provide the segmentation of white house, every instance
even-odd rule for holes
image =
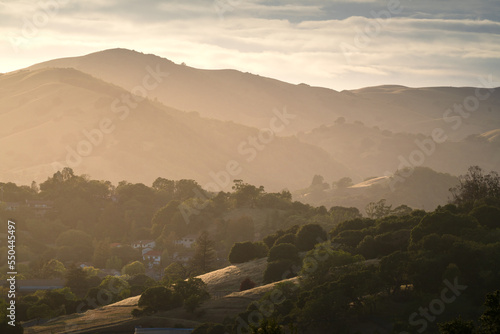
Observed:
[[[191,248],[192,244],[196,242],[196,235],[188,235],[174,242],[177,245],[182,245],[186,248]]]
[[[143,249],[144,248],[149,248],[153,249],[156,245],[155,241],[153,240],[139,240],[137,241],[136,241],[131,244],[132,248],[136,249],[139,248]]]
[[[175,252],[173,255],[173,260],[177,262],[184,263],[188,263],[192,257],[190,254],[180,254],[179,252]]]
[[[159,265],[161,261],[161,252],[152,250],[143,254],[143,259],[144,261],[148,261],[151,265]]]

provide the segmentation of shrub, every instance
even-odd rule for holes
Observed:
[[[182,298],[178,294],[174,294],[172,290],[162,286],[158,286],[149,288],[142,294],[138,302],[138,306],[144,308],[149,308],[154,311],[160,311],[172,309],[178,307],[182,306]]]
[[[299,263],[300,259],[297,247],[293,246],[295,245],[284,243],[286,244],[280,244],[271,248],[270,252],[269,250],[268,262],[272,262],[280,260],[289,260],[295,263]]]
[[[316,244],[323,242],[327,240],[327,234],[321,226],[317,224],[308,224],[301,227],[297,233],[297,239],[296,244],[297,248],[301,251],[308,251],[314,248]]]
[[[298,270],[295,266],[294,262],[290,260],[278,260],[280,261],[269,262],[265,271],[263,280],[265,284],[271,283],[296,276],[296,271]]]
[[[122,268],[122,274],[132,276],[145,273],[145,268],[144,264],[138,261],[135,261],[131,263],[126,265]]]
[[[237,264],[247,262],[257,258],[259,258],[267,256],[267,246],[261,242],[257,243],[253,243],[249,241],[245,242],[239,242],[234,244],[230,252],[229,257],[229,262],[233,264]]]
[[[274,242],[274,246],[286,243],[295,245],[297,239],[295,234],[289,233],[280,237]]]
[[[241,282],[240,287],[240,291],[244,291],[246,290],[253,289],[256,285],[257,284],[248,277],[246,279]]]

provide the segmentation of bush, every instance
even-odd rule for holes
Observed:
[[[144,308],[149,308],[154,312],[167,310],[182,306],[182,298],[178,294],[174,294],[172,290],[162,286],[158,286],[149,288],[142,294],[138,302],[138,306]]]
[[[126,265],[122,268],[122,274],[132,276],[145,273],[145,268],[144,264],[138,261],[135,261],[131,263]]]
[[[289,260],[278,260],[280,261],[269,262],[265,271],[263,280],[265,284],[283,280],[288,278],[295,277],[298,270],[295,265],[293,261]]]
[[[295,245],[297,239],[295,234],[289,233],[290,234],[286,234],[280,237],[274,242],[274,246],[286,243]]]
[[[187,300],[190,296],[199,296],[201,300],[205,300],[211,298],[207,290],[207,286],[202,279],[198,278],[190,278],[185,281],[178,281],[174,286],[174,290],[183,300]]]
[[[267,246],[261,242],[257,243],[253,243],[248,241],[246,242],[239,242],[234,244],[230,252],[229,257],[229,262],[233,264],[237,264],[247,262],[253,260],[257,258],[265,257],[267,254]]]
[[[267,257],[269,250],[268,246],[263,242],[254,242],[253,244],[255,248],[255,255],[257,259]]]
[[[317,224],[308,224],[301,227],[297,233],[297,238],[296,245],[299,251],[308,251],[314,248],[316,244],[323,242],[327,240],[327,234],[321,226]]]
[[[292,244],[280,244],[271,248],[270,252],[269,250],[268,262],[272,262],[282,260],[289,260],[295,263],[299,263],[300,259],[297,247]]]
[[[241,282],[240,287],[240,291],[244,291],[246,290],[253,289],[256,285],[257,284],[248,277],[246,279]]]

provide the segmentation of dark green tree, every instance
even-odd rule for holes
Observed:
[[[203,231],[197,239],[195,249],[195,253],[190,262],[190,267],[192,272],[198,274],[202,274],[211,271],[213,268],[213,264],[215,260],[216,253],[214,249],[215,242],[210,238],[207,231]]]

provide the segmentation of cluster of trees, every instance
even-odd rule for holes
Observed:
[[[477,168],[472,168],[463,180],[460,190],[454,189],[454,198],[451,203],[430,212],[415,210],[401,214],[384,215],[379,218],[357,218],[340,223],[329,232],[330,240],[318,243],[302,258],[299,275],[299,284],[288,282],[279,283],[259,301],[251,303],[247,310],[234,319],[221,325],[225,331],[234,332],[247,323],[247,331],[251,334],[254,319],[271,319],[276,320],[276,326],[270,327],[267,320],[258,325],[260,332],[273,327],[273,333],[285,333],[285,327],[292,325],[307,333],[353,332],[361,322],[369,325],[366,319],[377,319],[378,324],[398,332],[428,331],[446,333],[498,333],[500,326],[500,271],[498,267],[500,260],[500,196],[495,190],[500,183],[493,173],[481,176]],[[298,231],[291,229],[296,233],[277,233],[264,239],[267,245],[271,245],[268,259],[297,260]],[[447,293],[454,298],[439,301],[442,306],[436,311],[437,299]],[[425,309],[429,312],[428,317],[419,312],[419,306],[427,305],[431,302],[433,306]],[[274,244],[284,235],[284,243]],[[460,313],[463,318],[456,318]]]
[[[179,280],[172,284],[166,285],[159,285],[146,289],[139,299],[138,304],[140,308],[132,310],[132,316],[137,317],[154,314],[158,312],[165,311],[183,306],[188,312],[193,313],[205,301],[210,298],[206,285],[201,279],[192,277],[186,280]]]
[[[108,181],[91,180],[87,175],[76,175],[71,168],[65,168],[39,185],[34,183],[30,186],[18,186],[12,183],[1,183],[0,219],[17,219],[22,236],[19,242],[18,255],[22,262],[29,262],[30,266],[20,266],[25,278],[40,278],[61,277],[62,273],[50,272],[44,269],[51,260],[58,260],[66,266],[73,262],[91,262],[95,267],[121,270],[125,265],[141,259],[141,253],[129,246],[132,241],[143,239],[155,239],[158,251],[164,252],[162,258],[172,258],[173,254],[182,250],[182,246],[176,246],[173,242],[188,234],[197,234],[202,230],[215,230],[211,237],[213,244],[209,247],[216,253],[208,254],[208,258],[226,258],[233,243],[251,240],[256,231],[254,222],[251,217],[224,218],[225,214],[229,211],[245,207],[272,211],[266,229],[272,231],[288,216],[297,211],[301,216],[304,209],[302,204],[292,202],[290,192],[267,193],[263,187],[257,187],[235,179],[233,192],[209,193],[193,180],[170,180],[158,177],[150,187],[140,183],[135,184],[124,181],[115,186]],[[225,264],[224,261],[210,265],[203,259],[198,258],[195,262],[201,266],[194,271],[203,272]],[[42,211],[24,204],[28,201],[43,201],[48,207]],[[7,206],[8,201],[20,204],[13,210]],[[123,247],[111,248],[110,243],[121,243]],[[306,211],[314,209],[305,205]]]

